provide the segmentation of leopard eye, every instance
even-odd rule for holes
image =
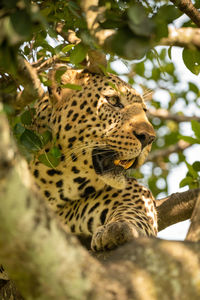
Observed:
[[[147,108],[144,107],[143,109],[145,113],[147,112]]]
[[[124,105],[120,102],[120,98],[117,96],[109,96],[111,97],[107,96],[106,95],[106,100],[107,100],[109,104],[115,107],[124,108]]]

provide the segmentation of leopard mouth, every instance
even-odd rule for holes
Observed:
[[[131,168],[134,163],[136,159],[135,157],[134,159],[126,160],[114,160],[114,163],[117,167],[118,165],[121,166],[126,170],[130,168]]]
[[[125,171],[131,168],[135,168],[137,166],[138,158],[129,159],[125,160],[121,160],[119,159],[119,155],[116,151],[108,149],[103,149],[99,147],[95,147],[92,152],[92,159],[94,168],[96,173],[100,175],[102,175],[110,172],[115,174],[116,175]]]

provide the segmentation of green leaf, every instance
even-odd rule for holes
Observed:
[[[198,177],[198,173],[194,170],[193,166],[186,162],[185,162],[187,166],[189,173],[190,174],[193,179],[194,177],[194,179]]]
[[[141,24],[143,20],[147,18],[146,13],[144,8],[141,4],[137,3],[129,7],[128,11],[128,15],[131,20],[136,24],[140,25]]]
[[[56,158],[60,158],[61,157],[61,153],[58,147],[54,146],[54,147],[50,149],[50,153]]]
[[[24,54],[27,55],[30,53],[30,47],[26,46],[24,48]]]
[[[17,10],[15,13],[11,14],[10,19],[12,26],[14,30],[20,37],[25,38],[27,39],[30,35],[31,33],[31,29],[32,25],[31,22],[30,17],[26,11],[24,10]]]
[[[194,179],[191,177],[187,177],[182,180],[181,181],[179,185],[181,187],[183,187],[192,183],[193,183]]]
[[[45,145],[50,141],[52,140],[52,133],[51,132],[47,130],[48,131],[46,131],[40,135],[41,140],[43,145]]]
[[[39,155],[38,160],[48,167],[53,168],[57,167],[60,162],[60,159],[55,157],[56,156],[53,156],[49,151],[48,153],[46,152],[43,154]]]
[[[193,169],[197,172],[200,172],[200,161],[197,161],[192,164]]]
[[[20,143],[28,150],[32,152],[34,152],[39,151],[42,147],[42,143],[39,137],[33,131],[26,129],[25,130],[22,134],[20,138]]]
[[[200,140],[200,123],[198,121],[194,120],[192,120],[191,123],[193,132],[195,133],[196,138]]]
[[[200,72],[200,52],[196,50],[187,49],[185,48],[182,53],[182,57],[186,67],[193,73],[196,75],[198,75]]]
[[[88,47],[87,47],[81,43],[78,44],[78,45],[74,47],[74,48],[71,52],[70,57],[70,61],[71,63],[76,65],[77,64],[81,63],[85,58],[88,50]]]
[[[114,83],[109,81],[107,82],[109,85],[110,86],[115,90],[118,91],[118,89]]]
[[[75,45],[73,44],[68,44],[70,45],[65,45],[67,46],[63,47],[61,51],[65,53],[71,50]]]
[[[141,62],[141,63],[136,64],[134,68],[135,71],[137,75],[143,76],[144,77],[145,68],[144,63],[145,62]]]
[[[200,139],[196,139],[188,136],[185,136],[179,135],[179,139],[181,139],[191,144],[198,144],[196,143],[200,144]]]
[[[171,61],[172,59],[172,47],[171,45],[168,49],[168,55]]]
[[[169,24],[170,23],[174,21],[176,19],[181,16],[181,12],[173,5],[164,5],[160,7],[156,15],[155,16],[156,20],[159,20],[160,22],[165,21]]]
[[[137,3],[129,7],[128,12],[129,21],[128,23],[129,27],[136,35],[144,37],[150,37],[154,30],[154,25],[153,21],[149,18],[147,17],[146,12],[144,8],[141,4]]]
[[[60,86],[63,88],[68,88],[74,90],[80,90],[78,91],[82,90],[82,86],[68,83]]]
[[[14,108],[10,105],[6,103],[3,103],[3,110],[6,114],[11,115],[14,113],[15,113]]]
[[[13,130],[13,134],[18,138],[20,137],[25,130],[24,126],[20,123],[18,123],[14,126]]]
[[[198,88],[194,83],[190,82],[189,83],[189,90],[194,92],[195,94],[199,95],[199,91],[200,92]]]
[[[35,109],[34,108],[30,108],[30,109],[24,112],[21,116],[21,122],[25,125],[31,125],[32,121],[32,119],[35,113]]]
[[[61,78],[63,74],[67,71],[67,67],[64,66],[60,67],[57,71],[56,69],[55,78],[58,84],[59,83],[61,82]]]

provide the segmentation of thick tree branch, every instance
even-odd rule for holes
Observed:
[[[26,162],[19,157],[10,139],[10,135],[7,122],[2,114],[0,116],[0,132],[1,148],[6,150],[0,153],[0,162],[3,162],[4,167],[1,171],[0,190],[0,230],[2,234],[0,236],[0,255],[1,261],[6,267],[10,276],[16,283],[26,300],[27,299],[44,299],[53,300],[57,299],[61,300],[68,299],[90,299],[99,299],[92,293],[94,279],[98,277],[101,273],[101,267],[96,268],[98,264],[93,265],[94,260],[89,255],[83,248],[79,247],[75,237],[66,234],[58,225],[56,220],[45,206],[45,202],[33,191],[30,177]],[[95,287],[96,295],[102,296],[102,291]],[[91,274],[91,280],[88,280],[87,275],[88,270]],[[4,153],[9,153],[6,157]]]
[[[158,110],[152,109],[150,108],[148,111],[148,115],[150,118],[155,117],[157,117],[163,120],[172,120],[178,123],[183,122],[191,122],[193,120],[200,121],[200,117],[196,116],[188,116],[175,114],[171,114],[168,110],[164,109],[156,109]]]
[[[156,201],[156,203],[158,214],[158,225],[159,231],[160,231],[171,225],[188,219],[191,217],[192,213],[197,201],[198,197],[200,197],[200,189],[192,189],[194,190],[189,190],[185,192],[179,193],[175,193],[165,198]]]
[[[173,4],[179,8],[179,10],[186,14],[199,28],[200,26],[200,11],[194,7],[191,0],[170,0]]]
[[[159,45],[175,46],[191,48],[195,48],[200,49],[200,29],[198,28],[187,27],[183,28],[177,28],[179,29],[169,27],[169,33],[168,37],[161,39],[161,42],[160,40]]]

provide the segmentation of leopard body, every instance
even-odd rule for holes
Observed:
[[[134,179],[127,176],[126,168],[130,162],[132,168],[136,168],[143,164],[151,148],[152,143],[155,137],[155,132],[146,115],[146,107],[142,96],[138,93],[128,84],[115,75],[111,74],[106,75],[94,74],[81,70],[67,70],[61,77],[59,82],[55,81],[57,71],[53,70],[50,76],[52,84],[48,96],[37,102],[36,107],[36,114],[33,127],[40,133],[51,129],[53,138],[40,154],[49,151],[54,144],[61,150],[61,161],[57,167],[47,167],[36,158],[30,164],[31,171],[41,192],[59,218],[62,224],[78,235],[83,234],[87,236],[92,236],[92,249],[97,250],[110,249],[131,239],[142,235],[149,236],[155,236],[157,232],[157,218],[154,198],[149,190]],[[71,89],[71,84],[79,90]]]

